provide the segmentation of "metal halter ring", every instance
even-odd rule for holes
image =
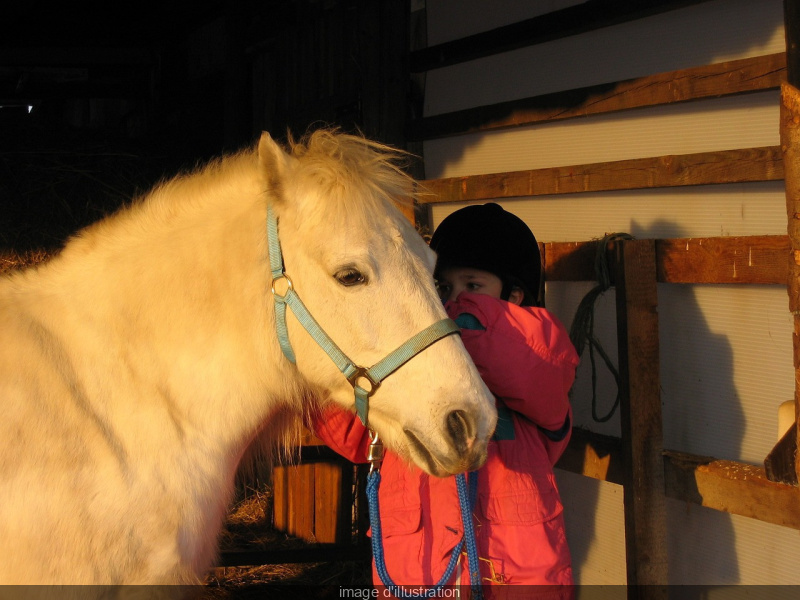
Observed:
[[[373,378],[370,374],[368,369],[363,367],[356,367],[356,370],[347,379],[354,388],[359,387],[365,391],[368,397],[372,395],[380,386],[380,381]],[[369,382],[370,386],[369,389],[360,384],[364,381]]]
[[[279,276],[274,278],[272,282],[271,291],[274,297],[281,300],[285,299],[290,292],[293,291],[293,284],[291,279],[287,274],[283,274]],[[276,290],[276,282],[282,279],[285,279],[287,283],[287,288],[285,293],[281,295]]]

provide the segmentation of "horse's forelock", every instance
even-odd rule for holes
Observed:
[[[367,217],[385,211],[385,203],[400,204],[410,204],[417,195],[416,183],[403,169],[403,163],[409,158],[406,153],[362,137],[339,133],[335,130],[317,130],[297,142],[290,140],[292,155],[298,159],[297,176],[305,179],[307,184],[314,187],[330,204],[327,208],[341,211],[351,219],[359,213]]]

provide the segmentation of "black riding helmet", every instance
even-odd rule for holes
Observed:
[[[524,293],[522,306],[534,306],[538,304],[541,275],[541,257],[535,236],[522,220],[495,203],[464,207],[444,219],[433,234],[430,245],[437,255],[434,277],[443,269],[453,267],[464,267],[485,270],[498,276],[503,282],[502,298],[507,300],[513,288],[518,286]]]

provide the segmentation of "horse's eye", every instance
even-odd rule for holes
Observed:
[[[351,269],[346,269],[339,272],[334,276],[341,285],[349,287],[350,286],[360,285],[366,283],[367,279],[361,272],[356,269],[350,268]]]

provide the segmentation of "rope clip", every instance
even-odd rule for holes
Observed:
[[[379,438],[379,434],[373,430],[369,430],[370,444],[367,451],[367,459],[370,465],[370,469],[369,473],[378,472],[380,471],[381,466],[384,456],[384,447]]]

